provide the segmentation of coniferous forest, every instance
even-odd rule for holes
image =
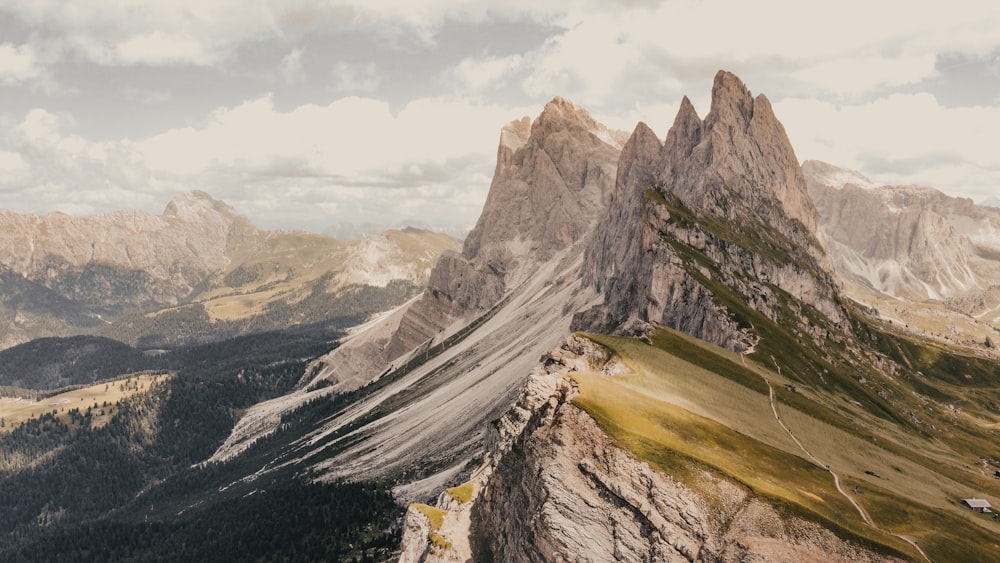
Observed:
[[[108,380],[110,385],[133,385],[131,375],[143,371],[162,375],[146,388],[113,404],[69,405],[0,431],[0,552],[2,561],[382,561],[398,547],[402,508],[394,502],[384,483],[317,483],[289,468],[252,481],[240,480],[271,456],[276,442],[264,440],[232,463],[204,464],[229,433],[244,408],[291,391],[302,376],[308,361],[331,350],[340,334],[321,325],[240,337],[205,345],[177,348],[150,355],[108,339],[89,338],[36,341],[29,347],[0,352],[0,384],[9,392],[37,375],[40,389],[20,389],[20,395],[51,393],[56,385],[76,385]],[[285,428],[328,412],[337,402],[327,400],[307,407],[284,423]],[[106,424],[92,424],[98,413],[108,414]]]

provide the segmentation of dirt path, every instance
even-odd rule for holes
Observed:
[[[835,486],[839,493],[853,505],[865,523],[869,526],[881,532],[903,540],[915,548],[926,561],[931,561],[915,540],[906,537],[881,528],[875,524],[863,507],[850,495],[843,489],[839,475],[831,469],[830,465],[822,462],[800,442],[789,427],[785,424],[777,410],[774,389],[768,377],[762,374],[758,373],[768,386],[769,392],[769,401],[775,419],[793,441],[806,456],[820,467],[830,473],[833,478]],[[781,377],[781,369],[772,356],[777,372]],[[742,354],[741,360],[746,368],[745,354]]]

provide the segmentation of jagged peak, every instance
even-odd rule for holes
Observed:
[[[754,100],[749,90],[740,78],[728,71],[720,70],[716,75],[713,84],[711,109],[705,121],[711,123],[724,122],[734,125],[739,124],[746,126],[749,122],[753,114]]]
[[[665,167],[671,167],[674,159],[688,157],[696,145],[700,142],[703,123],[689,98],[684,95],[674,121],[668,133],[662,150]]]
[[[549,131],[564,129],[581,129],[587,131],[606,144],[620,150],[623,146],[627,136],[624,132],[612,130],[598,122],[583,108],[564,98],[557,96],[547,103],[542,112],[532,125],[531,130],[531,136],[542,135]]]
[[[618,163],[617,178],[617,185],[623,185],[627,184],[645,186],[655,181],[660,162],[660,157],[663,145],[653,130],[644,123],[640,121],[622,148]],[[640,173],[640,178],[630,179],[630,177]]]
[[[657,145],[661,144],[654,131],[644,122],[640,121],[637,124],[632,133],[625,144],[626,147],[632,144],[638,140],[642,140],[644,142],[652,139],[656,140]]]

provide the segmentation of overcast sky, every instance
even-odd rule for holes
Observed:
[[[0,208],[41,214],[56,210],[83,216],[126,207],[159,213],[174,194],[198,188],[228,202],[264,228],[322,230],[341,223],[424,224],[466,228],[475,222],[488,189],[501,125],[525,115],[535,117],[554,95],[571,99],[609,126],[630,131],[640,119],[664,137],[683,95],[689,95],[702,117],[707,112],[712,78],[720,67],[737,73],[754,93],[767,94],[802,160],[817,159],[861,171],[878,183],[929,185],[980,201],[1000,193],[1000,3],[993,1],[705,1],[648,2],[643,0],[559,2],[508,0],[496,4],[450,0],[172,0],[165,2],[121,0],[4,0],[0,5]]]

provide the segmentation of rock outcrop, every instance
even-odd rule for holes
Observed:
[[[604,331],[642,332],[651,322],[667,325],[736,351],[747,348],[752,340],[751,327],[736,323],[711,286],[713,281],[733,289],[751,301],[751,305],[774,319],[775,292],[783,291],[820,311],[838,324],[845,316],[835,301],[836,286],[828,272],[828,261],[816,237],[819,216],[808,198],[805,181],[785,132],[763,94],[754,98],[734,75],[721,71],[714,80],[712,109],[702,122],[686,97],[663,144],[645,124],[638,125],[622,151],[615,188],[604,216],[587,251],[583,281],[605,296],[604,304],[581,315],[574,321],[574,328]]]
[[[580,337],[570,337],[536,367],[523,389],[517,404],[494,425],[493,437],[483,463],[467,486],[473,497],[458,504],[450,492],[441,493],[437,507],[415,506],[408,510],[401,562],[478,560],[517,561],[771,561],[775,560],[888,561],[897,560],[844,540],[818,524],[783,514],[742,486],[707,470],[700,474],[698,491],[656,470],[615,445],[587,414],[572,404],[575,388],[571,372],[595,369],[614,374],[618,368],[604,349]],[[439,522],[432,525],[429,513]]]

